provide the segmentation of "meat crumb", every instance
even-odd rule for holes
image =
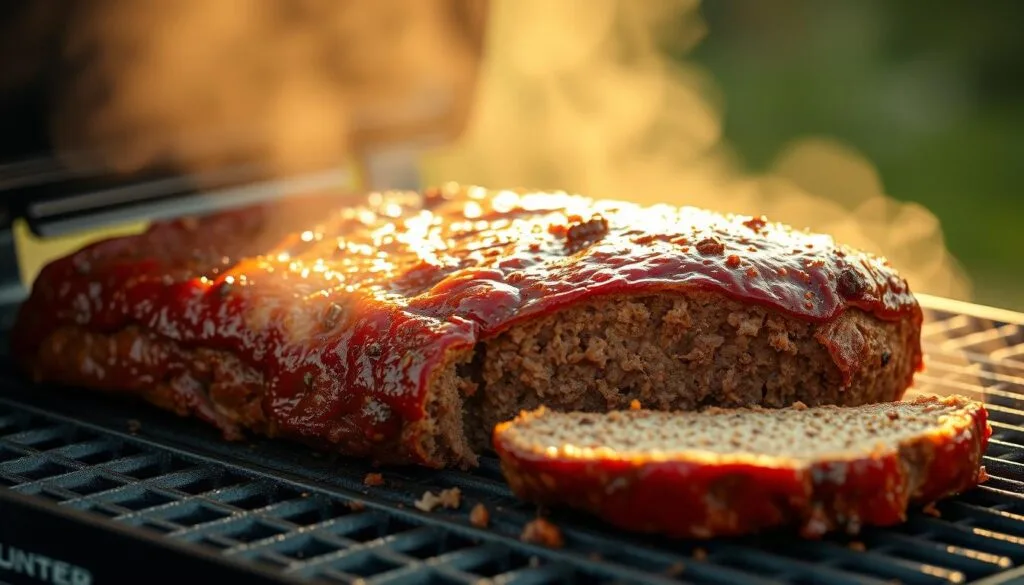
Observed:
[[[481,528],[486,528],[489,524],[489,512],[485,506],[481,503],[477,503],[472,509],[469,517],[471,525]]]
[[[791,408],[794,410],[801,411],[805,410],[808,408],[806,404],[801,401],[797,401],[793,403]]]
[[[439,495],[429,491],[425,492],[421,498],[414,503],[415,507],[420,510],[426,512],[431,512],[439,506],[450,509],[457,509],[461,503],[461,490],[458,487],[446,489],[441,491]]]
[[[562,548],[564,545],[564,539],[559,528],[550,522],[542,518],[538,518],[526,524],[521,534],[520,539],[524,542],[541,545],[550,548]]]
[[[709,237],[702,240],[695,245],[699,253],[703,255],[722,255],[725,249],[725,245],[714,237]]]
[[[979,484],[986,482],[989,478],[989,474],[988,476],[985,466],[980,466],[978,473],[977,480]]]
[[[141,429],[142,425],[140,421],[136,419],[128,419],[127,424],[128,432],[133,435],[137,434]]]
[[[706,561],[708,557],[708,553],[705,549],[698,547],[693,550],[692,555],[693,558],[698,561]]]
[[[378,487],[384,484],[384,479],[382,473],[368,473],[364,478],[363,483],[365,486],[372,487]]]
[[[640,410],[642,407],[640,401],[636,399],[633,399],[630,403],[630,409],[633,410]]]
[[[599,215],[595,215],[588,221],[582,223],[582,218],[569,218],[576,220],[572,226],[567,229],[565,236],[568,244],[573,245],[588,240],[594,240],[598,239],[607,233],[609,229],[609,225],[607,220]]]
[[[866,551],[866,547],[864,543],[860,541],[852,541],[848,543],[848,548],[855,551],[862,552]]]
[[[922,512],[928,515],[932,516],[936,518],[941,518],[941,512],[936,508],[934,503],[929,503],[922,508]]]
[[[349,509],[354,512],[360,512],[365,510],[365,505],[363,502],[355,501],[350,501],[348,504]]]

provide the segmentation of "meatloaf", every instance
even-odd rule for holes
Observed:
[[[885,526],[903,522],[910,505],[923,505],[972,488],[986,477],[981,463],[991,432],[984,405],[958,396],[942,398],[931,396],[908,401],[850,407],[796,405],[788,408],[707,409],[703,412],[670,413],[641,410],[606,413],[558,413],[541,408],[498,426],[493,436],[506,478],[517,496],[544,505],[566,505],[586,510],[624,529],[692,538],[741,535],[783,526],[798,528],[805,537],[817,537],[831,531],[857,532],[863,525]]]
[[[541,404],[557,410],[607,411],[626,407],[635,399],[655,409],[836,404],[849,406],[900,399],[921,366],[921,310],[906,283],[884,260],[840,245],[827,236],[793,230],[760,217],[727,216],[689,207],[641,206],[562,193],[498,192],[452,184],[423,192],[371,193],[355,204],[327,196],[312,196],[211,215],[156,222],[143,233],[103,240],[49,263],[39,274],[19,315],[12,342],[15,356],[34,380],[139,397],[163,408],[217,425],[230,440],[248,432],[300,441],[345,455],[370,458],[385,465],[472,466],[489,443],[493,425]]]

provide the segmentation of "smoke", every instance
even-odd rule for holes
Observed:
[[[477,6],[452,0],[284,0],[171,0],[167,2],[139,2],[135,0],[103,0],[86,4],[71,21],[64,50],[72,75],[63,90],[53,131],[62,152],[71,163],[93,165],[126,173],[159,166],[194,172],[241,162],[258,164],[272,175],[333,166],[380,142],[387,142],[396,125],[405,127],[412,112],[420,135],[453,135],[468,108],[480,49],[483,12]]]
[[[852,150],[823,137],[807,137],[781,152],[771,172],[758,176],[743,172],[722,136],[722,99],[708,73],[680,58],[708,33],[696,0],[500,0],[488,4],[480,0],[290,0],[173,0],[166,2],[105,0],[89,4],[72,26],[64,52],[76,72],[63,91],[53,132],[68,157],[90,151],[88,162],[127,172],[162,164],[195,171],[237,160],[258,160],[273,174],[356,159],[392,141],[443,140],[457,135],[468,117],[468,129],[452,146],[435,150],[424,165],[429,183],[456,181],[493,186],[561,189],[637,201],[696,205],[721,211],[754,214],[832,234],[839,240],[886,256],[910,280],[914,291],[968,299],[970,284],[946,248],[937,219],[923,207],[890,198],[870,162]]]
[[[459,142],[430,158],[429,177],[436,182],[449,180],[507,187],[552,188],[648,203],[662,202],[757,215],[831,234],[838,240],[885,256],[908,278],[914,291],[965,299],[971,294],[968,279],[947,250],[937,218],[918,204],[900,202],[889,196],[872,164],[854,151],[825,137],[806,137],[780,153],[770,172],[757,176],[742,171],[722,137],[722,99],[708,75],[693,64],[668,55],[684,54],[708,34],[696,0],[621,1],[611,0],[506,0],[493,5],[478,96],[467,133]]]

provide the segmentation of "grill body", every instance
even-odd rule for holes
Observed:
[[[621,534],[579,514],[557,510],[551,517],[567,537],[565,549],[552,550],[519,542],[523,525],[536,516],[536,509],[515,499],[506,487],[495,459],[485,457],[473,472],[373,468],[362,462],[334,458],[281,442],[224,443],[213,429],[136,403],[68,389],[34,387],[19,379],[8,362],[2,371],[0,401],[0,580],[16,583],[39,583],[43,565],[98,583],[142,579],[155,584],[197,577],[271,583],[455,584],[460,583],[884,583],[1010,583],[1024,580],[1024,316],[925,297],[927,370],[919,375],[915,391],[957,393],[986,401],[994,432],[985,462],[990,481],[927,512],[915,511],[904,525],[811,543],[781,534],[696,543]],[[461,508],[423,513],[413,505],[425,493],[454,487],[462,490]],[[491,521],[487,528],[474,527],[468,513],[477,502],[487,507]],[[382,470],[384,486],[365,487],[364,476]],[[124,559],[138,560],[149,569],[141,576]]]

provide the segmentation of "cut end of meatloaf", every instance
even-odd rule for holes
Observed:
[[[854,533],[866,525],[886,526],[904,521],[910,505],[927,504],[974,487],[986,477],[980,464],[991,432],[984,405],[958,396],[944,398],[920,397],[910,401],[848,407],[800,405],[781,409],[708,409],[701,413],[632,410],[608,413],[559,413],[541,408],[498,426],[493,436],[505,476],[514,492],[523,499],[547,506],[563,505],[588,511],[623,529],[690,538],[733,536],[787,526],[798,528],[804,536],[815,537],[837,530]]]
[[[836,326],[829,329],[711,293],[697,292],[686,295],[655,295],[601,299],[519,324],[480,345],[456,367],[456,379],[447,383],[460,387],[465,398],[463,424],[471,450],[488,449],[494,425],[510,419],[521,411],[544,406],[557,411],[603,412],[629,408],[633,400],[652,410],[696,410],[706,407],[787,406],[799,401],[810,406],[829,404],[852,406],[900,399],[912,382],[919,351],[919,325],[909,320],[885,322],[853,308],[837,318]],[[848,385],[823,341],[845,344],[858,359]],[[843,338],[822,340],[822,334]]]

